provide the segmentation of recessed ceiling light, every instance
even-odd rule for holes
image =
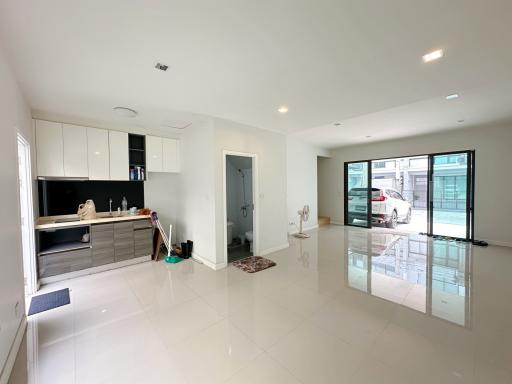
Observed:
[[[426,54],[422,57],[422,58],[425,63],[437,60],[443,57],[444,53],[443,50],[439,49]]]
[[[168,65],[160,63],[156,63],[155,68],[159,70],[164,71],[164,72],[167,71],[168,67]]]
[[[455,93],[456,94],[451,94],[447,96],[446,95],[446,100],[451,100],[459,98],[459,94]]]
[[[369,135],[366,135],[365,138],[370,138],[373,136]]]
[[[126,107],[114,107],[113,109],[119,116],[132,118],[137,116],[138,115],[137,111],[134,110]]]
[[[278,108],[278,112],[284,114],[288,112],[288,107],[284,106],[282,106]]]

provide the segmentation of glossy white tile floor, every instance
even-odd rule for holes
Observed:
[[[254,274],[247,274],[231,266],[217,272],[190,260],[176,265],[149,263],[46,286],[43,292],[65,287],[71,288],[71,305],[29,317],[29,371],[34,383],[315,383],[512,383],[512,249],[500,247],[481,248],[440,241],[432,241],[420,236],[401,236],[378,231],[330,226],[313,233],[312,238],[302,241],[292,238],[290,248],[268,256],[277,262],[277,267]]]

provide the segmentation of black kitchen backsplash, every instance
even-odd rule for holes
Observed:
[[[95,204],[97,212],[104,212],[109,211],[109,198],[112,198],[112,210],[116,211],[117,207],[121,207],[121,202],[124,195],[128,202],[128,208],[135,207],[140,208],[144,208],[144,187],[143,182],[123,181],[76,181],[38,180],[39,204],[40,216],[48,216],[72,214],[76,214],[79,205],[89,199],[93,200]]]

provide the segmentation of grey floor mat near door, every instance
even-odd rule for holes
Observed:
[[[60,290],[36,296],[32,297],[28,315],[31,315],[42,312],[62,306],[70,304],[69,288],[64,289]]]

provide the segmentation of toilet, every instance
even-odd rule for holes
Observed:
[[[233,240],[233,222],[229,221],[227,221],[226,236],[227,234],[227,244],[230,245],[232,244]]]
[[[253,231],[251,230],[246,232],[245,233],[245,237],[250,243],[250,252],[253,252]]]

